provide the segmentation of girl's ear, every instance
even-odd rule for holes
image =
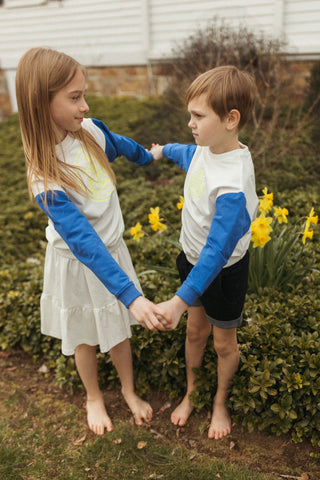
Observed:
[[[238,127],[240,120],[241,116],[240,112],[236,109],[232,109],[229,113],[227,117],[227,123],[226,125],[228,130],[233,130],[233,129]]]

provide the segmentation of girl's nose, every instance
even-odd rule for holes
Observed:
[[[89,111],[89,107],[85,100],[84,99],[80,107],[80,108],[82,112],[87,112]]]

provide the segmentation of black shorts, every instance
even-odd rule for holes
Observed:
[[[209,322],[214,325],[224,329],[235,328],[240,326],[242,321],[243,309],[248,283],[249,261],[249,250],[241,260],[229,267],[224,267],[218,275],[205,291],[192,306],[198,306],[203,305]],[[178,256],[176,262],[182,284],[194,266],[187,260],[184,252],[181,252]]]

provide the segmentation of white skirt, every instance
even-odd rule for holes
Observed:
[[[127,308],[113,295],[87,267],[77,260],[70,250],[57,249],[48,244],[45,259],[43,292],[41,298],[41,332],[46,335],[62,339],[62,354],[67,355],[72,355],[78,345],[85,344],[93,346],[99,345],[101,352],[107,352],[113,347],[131,336],[131,330],[130,326],[138,324]],[[141,286],[134,270],[129,252],[123,238],[118,245],[112,248],[109,252],[134,283],[138,290],[142,292]]]

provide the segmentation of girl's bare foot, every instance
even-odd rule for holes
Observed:
[[[187,393],[181,402],[172,413],[171,416],[171,421],[174,425],[183,426],[185,425],[194,408],[191,403],[189,399],[189,393],[188,395]]]
[[[208,438],[217,440],[222,438],[227,435],[231,433],[231,418],[229,412],[224,403],[223,404],[215,403],[214,401],[213,408],[213,412],[211,420],[211,424],[209,428],[208,434]]]
[[[110,433],[113,429],[113,425],[111,420],[107,413],[102,395],[101,398],[87,400],[86,406],[87,410],[87,419],[89,428],[97,435],[103,435],[105,429]]]
[[[133,392],[127,393],[122,391],[123,396],[133,415],[135,420],[135,424],[139,426],[143,424],[143,421],[147,422],[147,423],[151,421],[153,414],[153,410],[150,404],[139,397]]]

